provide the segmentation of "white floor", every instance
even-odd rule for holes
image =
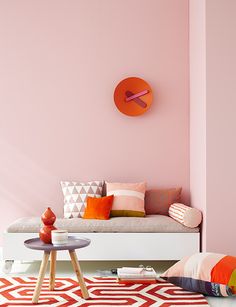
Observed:
[[[83,271],[84,275],[90,276],[94,276],[98,275],[98,270],[108,270],[112,268],[116,268],[122,266],[138,266],[141,262],[81,262],[81,267]],[[39,270],[40,262],[28,263],[27,262],[23,263],[16,262],[13,266],[11,273],[7,275],[1,272],[0,273],[0,277],[9,276],[37,276]],[[210,306],[215,307],[236,307],[236,297],[234,298],[207,298]],[[57,263],[57,276],[63,277],[64,276],[70,277],[74,277],[73,271],[70,262],[61,261]],[[160,274],[166,270],[166,269],[172,265],[172,262],[168,261],[166,262],[162,261],[160,262],[143,262],[142,265],[149,265],[153,266],[158,274]]]

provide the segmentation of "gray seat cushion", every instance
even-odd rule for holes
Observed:
[[[64,229],[69,231],[71,233],[84,233],[101,232],[110,233],[114,232],[127,233],[195,233],[199,232],[199,228],[189,228],[179,223],[173,219],[167,216],[161,215],[148,215],[144,218],[130,217],[115,217],[108,220],[93,220],[78,218],[66,219],[58,218],[56,221],[55,226],[60,229]],[[6,232],[13,233],[38,233],[42,225],[41,221],[39,217],[27,217],[25,218],[21,218],[12,223],[8,228]]]

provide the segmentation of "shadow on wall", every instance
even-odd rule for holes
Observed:
[[[62,215],[63,210],[59,210],[60,206],[54,206],[55,203],[62,202],[62,197],[60,200],[59,185],[59,179],[54,175],[45,170],[17,148],[13,146],[1,138],[0,145],[1,150],[0,159],[0,204],[2,215],[0,219],[1,223],[0,228],[1,233],[5,229],[10,222],[17,218],[24,216],[39,216],[47,205],[51,204],[57,215]],[[63,203],[60,207],[63,208]]]

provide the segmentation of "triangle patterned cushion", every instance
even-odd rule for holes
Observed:
[[[87,200],[86,202],[88,196],[92,197],[96,197],[98,198],[102,196],[103,185],[103,181],[80,182],[68,181],[62,181],[61,184],[62,190],[64,197],[64,217],[67,218],[82,218],[84,214],[87,202]]]

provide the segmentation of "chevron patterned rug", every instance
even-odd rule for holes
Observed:
[[[187,292],[182,289],[164,281],[162,279],[158,279],[156,284],[132,284],[126,285],[117,283],[115,278],[98,278],[94,277],[85,279],[90,295],[90,300],[85,300],[81,298],[81,292],[77,282],[70,278],[56,278],[55,291],[48,291],[48,278],[45,278],[42,289],[38,306],[58,306],[62,307],[73,306],[80,306],[84,307],[93,306],[120,306],[146,307],[153,306],[159,307],[180,306],[209,306],[203,295],[191,292]],[[12,277],[8,278],[0,278],[0,306],[34,306],[31,301],[36,281],[36,278],[30,277]]]

